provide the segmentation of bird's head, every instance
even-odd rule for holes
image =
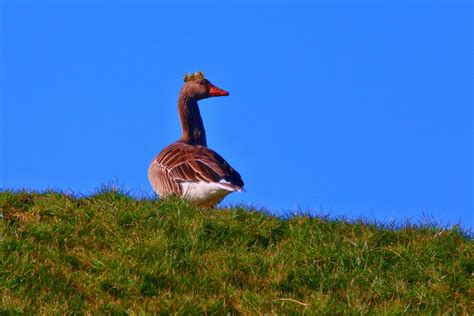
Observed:
[[[184,78],[185,83],[181,91],[181,94],[184,94],[188,97],[197,101],[200,100],[211,97],[222,96],[228,96],[229,92],[225,90],[219,88],[213,85],[208,79],[204,78],[204,74],[201,72],[195,72],[197,73],[185,75]]]

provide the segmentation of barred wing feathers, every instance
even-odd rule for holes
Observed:
[[[177,194],[182,195],[182,188],[180,184],[185,183],[201,182],[217,184],[224,189],[231,191],[243,191],[244,184],[239,173],[232,168],[220,155],[205,146],[191,145],[179,141],[168,146],[155,158],[150,167],[149,176],[155,190],[161,195]]]

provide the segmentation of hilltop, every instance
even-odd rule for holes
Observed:
[[[210,210],[199,210],[180,200],[154,200],[136,199],[120,192],[104,191],[92,196],[80,198],[54,192],[37,193],[0,191],[0,314],[11,312],[53,314],[61,314],[74,312],[123,314],[127,313],[234,314],[276,313],[281,314],[308,313],[339,314],[343,313],[372,314],[426,313],[431,314],[472,314],[472,288],[474,241],[457,227],[446,229],[433,226],[407,225],[400,227],[387,227],[362,221],[349,221],[298,215],[283,219],[249,207],[239,207]]]

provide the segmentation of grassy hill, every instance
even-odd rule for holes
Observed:
[[[129,314],[145,313],[216,314],[250,314],[265,313],[294,314],[307,313],[340,314],[344,313],[375,314],[427,313],[432,314],[472,314],[474,260],[474,242],[456,227],[448,230],[434,227],[407,226],[394,229],[366,223],[299,216],[281,219],[250,208],[231,208],[202,211],[178,200],[159,201],[138,200],[117,192],[106,191],[90,197],[76,198],[57,193],[0,192],[0,314],[11,312],[54,314],[70,312]]]

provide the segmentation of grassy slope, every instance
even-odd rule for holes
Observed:
[[[464,237],[458,229],[444,230],[429,227],[407,227],[395,230],[385,229],[371,225],[297,216],[284,220],[250,209],[236,208],[205,211],[197,210],[181,201],[156,201],[136,200],[120,193],[104,192],[93,197],[77,199],[56,193],[37,194],[0,192],[0,206],[4,214],[0,224],[0,311],[41,312],[46,314],[76,311],[97,312],[160,312],[183,313],[198,312],[285,313],[403,313],[471,313],[474,240]]]

